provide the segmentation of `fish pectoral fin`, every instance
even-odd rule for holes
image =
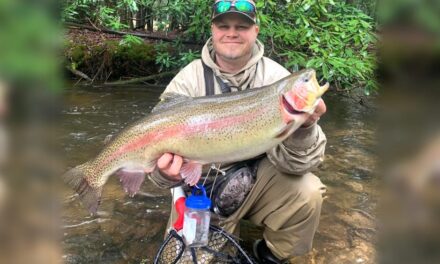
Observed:
[[[191,186],[196,185],[199,180],[201,176],[202,172],[202,164],[195,162],[190,161],[183,164],[180,173],[185,182]]]
[[[125,192],[126,192],[132,197],[139,191],[140,187],[143,182],[145,178],[145,171],[143,170],[137,170],[121,169],[116,172],[116,173],[119,178],[121,182]]]

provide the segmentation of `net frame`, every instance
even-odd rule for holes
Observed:
[[[197,254],[196,250],[200,250],[212,255],[216,261],[215,263],[219,263],[218,260],[220,260],[224,263],[245,263],[252,264],[256,263],[240,245],[234,237],[230,234],[223,230],[223,229],[213,225],[210,225],[210,239],[215,234],[222,236],[225,240],[224,245],[228,243],[232,246],[235,252],[227,252],[218,251],[207,246],[201,247],[197,249],[189,247],[189,249],[193,263],[198,264]],[[153,263],[155,264],[175,264],[179,263],[187,248],[183,239],[181,235],[179,235],[177,231],[173,229],[171,229],[168,234],[164,241],[160,247],[156,255]],[[166,254],[167,247],[173,239],[176,239],[176,245],[175,252],[168,252],[171,253],[176,253],[176,258],[171,262],[168,260],[164,260],[163,254]],[[236,256],[232,256],[233,253]]]

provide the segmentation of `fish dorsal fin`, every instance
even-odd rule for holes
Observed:
[[[169,93],[165,93],[160,96],[160,102],[153,108],[151,112],[153,113],[162,111],[167,109],[175,105],[179,104],[183,102],[187,102],[188,100],[192,100],[192,97],[177,93],[171,92]]]

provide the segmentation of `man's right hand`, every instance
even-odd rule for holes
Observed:
[[[170,180],[179,181],[182,179],[180,173],[181,168],[183,163],[183,159],[181,156],[169,153],[165,153],[158,159],[157,164],[157,166],[161,174]]]

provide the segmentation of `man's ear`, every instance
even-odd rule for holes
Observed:
[[[257,25],[255,25],[255,30],[258,35],[259,32],[259,26]]]

